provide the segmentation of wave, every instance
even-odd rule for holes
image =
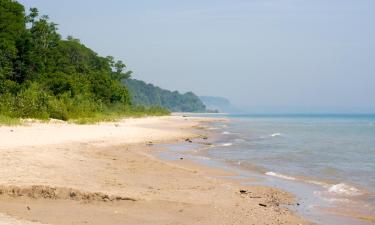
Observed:
[[[223,132],[222,133],[222,134],[227,135],[231,134],[231,132],[225,131]]]
[[[313,180],[306,180],[306,182],[312,184],[320,186],[327,188],[331,187],[330,186],[329,184],[324,182]]]
[[[232,143],[224,143],[222,144],[221,145],[221,146],[226,147],[232,146],[234,144]]]
[[[247,141],[244,139],[238,138],[233,141],[238,142],[242,143]]]
[[[356,196],[364,194],[360,191],[360,190],[353,186],[343,183],[333,184],[329,184],[321,181],[301,179],[283,174],[271,171],[265,173],[266,175],[288,180],[300,181],[320,186],[324,188],[328,191],[328,193],[337,195],[346,196]]]
[[[276,173],[271,171],[269,172],[264,173],[267,175],[276,177],[289,180],[296,180],[296,178],[291,176],[284,175],[279,173]]]
[[[194,156],[193,158],[200,160],[205,160],[206,161],[211,160],[211,158],[204,156]]]
[[[313,194],[317,196],[321,199],[328,202],[335,203],[348,203],[352,201],[346,198],[336,198],[331,196],[327,197],[325,194],[320,191],[314,191]]]
[[[269,136],[274,137],[282,136],[282,134],[280,133],[274,133]]]
[[[345,195],[354,196],[361,195],[361,194],[360,190],[352,186],[348,185],[344,183],[340,183],[338,184],[332,185],[328,190],[328,192],[340,195]]]

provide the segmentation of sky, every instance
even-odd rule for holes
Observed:
[[[19,0],[26,8],[37,7],[41,14],[47,14],[53,22],[58,24],[59,31],[63,37],[71,35],[101,55],[111,55],[125,62],[129,69],[135,72],[132,77],[146,81],[167,89],[183,92],[192,91],[198,95],[222,96],[227,98],[235,105],[250,112],[319,112],[370,113],[375,111],[375,0],[369,0],[181,0],[177,1],[173,0],[66,0],[62,1],[40,0]]]

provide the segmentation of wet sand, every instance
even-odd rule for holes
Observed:
[[[0,224],[148,224],[310,224],[306,221],[285,208],[283,204],[294,204],[293,195],[268,187],[260,186],[243,186],[237,181],[218,178],[233,175],[225,171],[209,168],[184,159],[179,161],[164,161],[153,156],[153,153],[160,150],[154,143],[174,142],[191,138],[203,138],[202,128],[204,124],[216,119],[171,116],[124,120],[116,123],[105,123],[94,125],[78,125],[54,122],[49,124],[34,123],[28,126],[14,127],[0,127],[0,149],[2,156],[0,160]]]

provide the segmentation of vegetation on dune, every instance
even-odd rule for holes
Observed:
[[[18,118],[14,118],[2,115],[0,115],[0,125],[5,125],[10,126],[19,125],[21,124],[21,120]]]
[[[167,108],[169,110],[175,112],[206,112],[206,107],[199,98],[193,92],[188,92],[184,94],[180,94],[179,92],[175,91],[174,92],[162,89],[151,84],[148,84],[142,81],[137,80],[133,79],[127,79],[123,81],[125,85],[128,88],[131,95],[131,98],[135,105],[156,106]]]
[[[36,8],[30,9],[29,15],[25,15],[24,7],[18,2],[11,0],[0,0],[0,113],[2,120],[11,120],[8,118],[35,118],[42,119],[53,118],[65,120],[86,119],[90,118],[94,120],[119,117],[125,115],[153,115],[168,114],[167,110],[157,107],[144,107],[132,106],[128,89],[120,82],[130,77],[132,71],[126,71],[126,65],[121,61],[115,61],[112,56],[102,57],[72,37],[63,40],[57,31],[57,25],[49,21],[48,16],[40,16]]]

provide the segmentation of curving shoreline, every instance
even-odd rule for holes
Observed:
[[[6,224],[21,224],[18,219],[46,224],[216,224],[310,224],[281,205],[293,203],[293,197],[289,194],[269,187],[255,186],[244,186],[235,181],[219,178],[217,176],[228,176],[228,172],[203,166],[187,160],[181,160],[172,162],[159,159],[152,154],[159,150],[155,143],[167,143],[202,136],[201,123],[219,120],[205,118],[174,116],[136,119],[128,119],[115,123],[105,123],[94,125],[78,125],[61,123],[47,124],[32,124],[26,127],[0,127],[0,150],[3,156],[0,160],[0,184],[3,190],[12,185],[25,190],[16,196],[0,190],[0,213],[9,216],[0,218]],[[132,200],[109,201],[106,196],[115,196]],[[100,201],[84,201],[86,196],[99,196]],[[71,188],[76,193],[81,193],[80,198],[71,197]],[[36,185],[41,185],[46,188],[47,192],[37,188],[32,189]]]

